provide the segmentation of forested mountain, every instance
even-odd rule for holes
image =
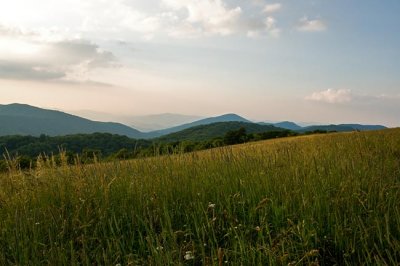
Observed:
[[[0,105],[0,136],[11,135],[25,135],[38,136],[42,134],[50,136],[57,136],[75,134],[88,134],[97,132],[123,135],[134,138],[144,138],[146,134],[122,124],[93,121],[58,111],[43,109],[27,105],[19,104],[11,104],[9,105]]]
[[[234,114],[226,114],[220,116],[207,118],[203,119],[190,123],[185,124],[178,126],[162,130],[150,132],[148,133],[153,137],[158,137],[172,133],[178,132],[187,129],[198,126],[221,122],[246,122],[250,123],[252,122],[238,115]]]
[[[270,131],[283,131],[284,129],[280,128],[270,125],[261,125],[256,123],[244,122],[219,122],[211,124],[196,126],[160,137],[158,140],[165,141],[182,141],[186,140],[193,141],[201,141],[215,138],[219,137],[223,137],[227,132],[237,130],[241,128],[245,129],[247,133],[258,133]]]

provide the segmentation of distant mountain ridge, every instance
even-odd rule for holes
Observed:
[[[174,127],[163,130],[149,132],[149,135],[153,138],[177,132],[190,128],[197,126],[204,125],[221,122],[243,122],[252,123],[252,122],[236,114],[227,114],[219,116],[203,119],[190,123],[189,123]]]
[[[143,131],[149,132],[163,130],[170,128],[179,126],[185,124],[194,122],[204,118],[203,117],[197,116],[185,115],[169,113],[163,113],[161,114],[157,114],[141,116],[134,116],[129,118],[128,125]]]
[[[236,114],[227,114],[219,116],[202,119],[189,123],[161,130],[146,132],[142,132],[136,129],[120,123],[94,121],[59,111],[43,109],[24,104],[12,104],[8,105],[0,105],[0,136],[11,135],[27,135],[38,136],[42,134],[50,136],[61,136],[75,134],[108,133],[122,135],[137,139],[151,139],[180,132],[180,137],[191,132],[198,135],[200,131],[188,130],[195,127],[209,125],[218,123],[218,129],[215,129],[216,125],[207,128],[213,132],[225,132],[229,129],[233,130],[237,129],[238,124],[234,127],[232,122],[243,123],[248,130],[258,126],[265,126],[266,132],[271,125],[276,128],[287,129],[301,133],[318,130],[335,131],[339,132],[373,130],[385,129],[386,127],[379,125],[346,124],[334,125],[319,125],[302,127],[293,122],[287,121],[276,123],[255,123]],[[214,133],[207,134],[203,134],[213,136]],[[203,127],[202,130],[206,129],[207,127]]]
[[[266,123],[262,122],[258,124],[267,125],[273,125],[277,127],[286,129],[294,131],[300,130],[303,128],[297,124],[293,122],[287,121],[282,121],[284,122],[272,123]]]
[[[9,105],[0,105],[0,135],[27,135],[38,136],[42,134],[53,136],[76,134],[88,134],[97,132],[124,135],[133,138],[142,138],[146,135],[139,131],[122,124],[109,122],[99,122],[86,119],[58,111],[43,109],[23,104],[11,104]]]
[[[80,110],[78,111],[71,111],[72,114],[85,118],[92,120],[99,121],[107,122],[111,121],[121,123],[127,125],[143,132],[148,132],[160,130],[178,126],[184,124],[193,122],[205,118],[200,116],[178,114],[172,113],[166,113],[146,115],[119,115],[93,111],[87,110]]]

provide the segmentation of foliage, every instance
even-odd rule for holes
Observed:
[[[8,136],[0,137],[0,152],[4,152],[5,148],[13,155],[22,154],[29,157],[34,158],[43,153],[50,154],[58,154],[60,149],[65,149],[74,154],[81,154],[86,150],[96,150],[106,157],[124,148],[134,150],[143,147],[150,147],[152,142],[144,140],[137,140],[126,137],[127,136],[114,135],[106,133],[95,133],[93,134],[83,134],[53,137],[42,135],[40,137],[24,136]]]
[[[237,130],[229,131],[225,134],[224,141],[225,144],[227,145],[231,145],[245,143],[248,139],[248,137],[246,133],[246,129],[243,127],[242,127]]]

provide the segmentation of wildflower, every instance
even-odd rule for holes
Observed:
[[[158,251],[162,251],[164,248],[161,246],[157,246],[159,247],[156,247],[157,252]]]
[[[194,255],[193,255],[192,251],[186,251],[185,257],[184,255],[185,260],[190,260],[194,259]]]
[[[258,233],[259,232],[261,231],[261,228],[258,226],[256,226],[255,229]]]
[[[214,204],[210,202],[208,206],[208,208],[212,209],[215,208],[216,204]]]

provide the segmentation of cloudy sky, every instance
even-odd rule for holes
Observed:
[[[153,114],[165,112],[207,116],[233,112],[257,120],[284,120],[335,123],[354,122],[400,126],[400,0],[375,1],[324,0],[280,1],[254,0],[71,0],[13,0],[0,2],[0,104],[17,102],[68,111],[91,110],[107,113],[133,115]]]

